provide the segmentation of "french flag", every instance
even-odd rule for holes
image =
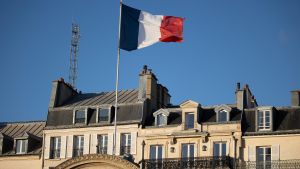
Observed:
[[[121,23],[120,48],[129,51],[134,50],[146,47],[151,45],[157,42],[183,42],[183,23],[184,19],[179,17],[158,15],[153,15],[147,12],[142,11],[122,4]]]

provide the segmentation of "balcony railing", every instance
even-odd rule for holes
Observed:
[[[169,159],[147,160],[142,161],[142,165],[141,163],[143,169],[300,169],[300,159],[298,160],[290,160],[270,161],[266,162],[246,161],[241,161],[228,157],[198,157],[196,158],[191,158],[185,159],[181,158],[173,159],[169,158]]]
[[[129,154],[130,154],[131,146],[121,146],[120,149],[120,155]]]
[[[145,169],[182,169],[187,168],[187,169],[191,168],[196,169],[200,169],[223,168],[232,168],[231,158],[227,157],[197,157],[195,158],[190,158],[170,159],[172,158],[167,159],[149,160],[144,160],[144,164],[143,165]]]
[[[97,146],[97,153],[100,154],[107,154],[107,147],[105,147]]]
[[[50,159],[55,159],[60,158],[60,149],[52,149],[54,150],[50,150]]]
[[[80,149],[73,149],[73,157],[76,157],[84,155],[83,154],[83,149],[82,148]]]
[[[236,168],[239,169],[299,169],[300,167],[300,159],[296,160],[290,160],[268,161],[263,162],[249,161],[243,161],[236,163]]]

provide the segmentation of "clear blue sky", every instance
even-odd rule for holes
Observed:
[[[159,43],[143,49],[131,52],[121,51],[120,80],[120,89],[132,89],[138,87],[138,74],[145,63],[156,73],[160,83],[167,86],[172,96],[172,103],[178,104],[188,99],[192,99],[204,105],[235,103],[234,93],[237,82],[248,83],[260,105],[290,106],[290,90],[300,89],[300,1],[296,0],[237,1],[204,1],[196,0],[192,1],[174,0],[170,1],[154,0],[143,1],[137,0],[123,0],[127,5],[156,14],[179,16],[187,18],[184,25],[184,43]],[[80,24],[81,32],[77,86],[80,91],[87,92],[114,91],[115,80],[118,34],[119,0],[53,0],[49,1],[33,0],[0,0],[0,75],[1,79],[0,121],[46,120],[52,80],[63,77],[68,81],[69,69],[70,41],[72,17]]]

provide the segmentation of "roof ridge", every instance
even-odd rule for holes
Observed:
[[[17,124],[28,123],[39,123],[46,122],[46,120],[34,120],[30,121],[19,121],[5,122],[0,122],[0,125]]]

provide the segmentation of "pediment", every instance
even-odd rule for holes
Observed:
[[[188,100],[180,104],[180,107],[183,108],[196,108],[202,106],[200,104],[196,102],[191,100]]]
[[[214,110],[216,113],[222,110],[225,110],[227,112],[231,112],[232,108],[227,105],[224,104],[222,105],[217,106]]]
[[[167,116],[169,115],[169,112],[165,109],[161,109],[163,108],[160,109],[153,113],[153,115],[154,117],[160,114],[163,114]]]

